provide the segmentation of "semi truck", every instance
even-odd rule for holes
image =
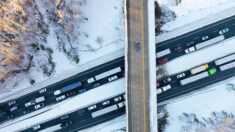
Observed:
[[[197,50],[208,46],[216,43],[225,39],[223,35],[221,35],[219,36],[214,38],[203,42],[196,45],[195,46],[195,47]]]
[[[115,68],[111,70],[107,71],[97,75],[94,77],[92,77],[88,79],[87,80],[88,83],[92,83],[99,80],[114,74],[120,72],[121,72],[121,67],[116,67],[118,68]]]
[[[62,88],[58,90],[54,91],[54,95],[58,95],[65,92],[69,91],[78,87],[82,86],[82,83],[81,82],[77,82],[72,84],[71,84]]]
[[[203,72],[199,74],[186,78],[182,80],[180,80],[180,84],[183,85],[185,85],[196,81],[204,78],[209,76],[209,74],[206,70],[205,72]]]
[[[171,53],[170,49],[169,48],[162,51],[156,53],[156,58],[159,58]]]
[[[62,123],[55,125],[39,131],[37,132],[52,132],[57,131],[61,129],[62,129],[61,124]]]
[[[93,119],[94,118],[95,118],[108,113],[114,111],[118,109],[117,105],[113,105],[105,108],[91,113]]]
[[[234,61],[232,62],[231,62],[227,64],[220,66],[220,70],[223,71],[230,69],[235,67],[235,61]]]
[[[193,75],[202,71],[207,70],[205,69],[209,68],[208,64],[203,64],[203,65],[196,67],[190,70],[190,73]]]
[[[227,56],[217,60],[215,62],[216,65],[221,65],[228,62],[235,60],[235,54],[233,54],[228,56]]]

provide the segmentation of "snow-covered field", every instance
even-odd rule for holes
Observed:
[[[174,11],[176,15],[176,19],[172,21],[165,24],[162,28],[162,30],[169,31],[171,31],[175,29],[190,23],[195,22],[200,19],[205,18],[210,15],[212,15],[226,9],[228,9],[235,6],[235,1],[233,0],[182,0],[182,2],[177,6],[174,4],[173,4],[175,0],[155,0],[158,1],[160,6],[165,6],[169,8],[170,10]]]

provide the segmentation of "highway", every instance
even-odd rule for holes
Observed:
[[[233,16],[226,19],[216,22],[212,24],[196,30],[190,32],[186,34],[184,34],[175,38],[170,39],[156,44],[156,52],[159,52],[169,48],[171,52],[172,53],[159,58],[158,57],[157,62],[159,65],[158,60],[162,58],[167,58],[168,60],[169,61],[181,56],[185,55],[185,49],[200,43],[204,42],[206,42],[202,40],[203,35],[204,36],[209,36],[209,38],[207,41],[211,39],[220,36],[219,31],[223,29],[228,28],[229,30],[230,31],[224,34],[224,38],[227,39],[232,37],[235,36],[235,16]],[[186,43],[190,42],[193,41],[193,44],[190,46],[186,46]],[[175,51],[176,46],[177,47],[181,47],[181,50]]]
[[[190,72],[191,71],[185,71],[185,77],[178,79],[177,79],[176,75],[169,77],[173,80],[172,81],[168,83],[164,83],[161,79],[161,81],[159,81],[160,85],[159,88],[167,85],[170,84],[172,88],[162,93],[157,95],[158,100],[157,101],[158,103],[181,96],[194,91],[197,90],[201,89],[207,86],[229,78],[235,76],[235,67],[232,68],[221,72],[219,66],[216,65],[214,61],[211,62],[207,63],[209,66],[209,68],[207,70],[214,68],[216,68],[217,72],[213,75],[211,75],[207,77],[196,81],[185,85],[181,85],[180,82],[180,80],[192,76]]]
[[[148,64],[148,37],[147,4],[147,0],[127,0],[127,17],[128,39],[128,44],[127,61],[128,65],[127,70],[128,71],[127,76],[127,114],[127,123],[128,121],[127,131],[132,132],[150,132],[150,115],[149,111],[150,107],[149,102],[149,86],[148,79],[149,81]]]
[[[121,67],[121,71],[117,73],[114,74],[118,76],[117,80],[118,79],[125,77],[124,72],[124,57],[123,57],[116,59],[104,64],[95,67],[87,71],[85,71],[75,76],[73,76],[62,81],[51,85],[46,87],[47,91],[44,93],[39,93],[39,91],[36,91],[29,94],[23,96],[14,100],[17,102],[13,105],[9,106],[8,104],[10,101],[9,102],[1,103],[0,106],[1,113],[0,114],[0,121],[1,123],[5,121],[14,119],[21,116],[25,115],[31,112],[36,111],[34,107],[36,105],[28,106],[30,107],[25,107],[25,103],[29,102],[36,98],[44,96],[45,97],[45,101],[43,101],[44,106],[48,106],[57,103],[56,98],[62,95],[66,96],[65,100],[66,99],[76,95],[81,94],[87,91],[98,87],[102,85],[111,82],[107,79],[110,77],[115,75],[110,75],[107,77],[101,79],[92,83],[87,83],[87,79],[92,77],[96,75],[107,71],[113,69],[117,67]],[[55,91],[71,84],[72,84],[77,82],[81,82],[82,84],[81,86],[77,87],[74,89],[56,96],[54,95],[54,91]],[[16,106],[19,108],[11,112],[10,109],[14,107]]]
[[[124,94],[117,95],[108,99],[106,99],[102,101],[83,108],[70,113],[66,115],[63,115],[42,123],[40,124],[36,124],[33,126],[23,129],[25,130],[18,130],[20,131],[27,132],[38,131],[42,131],[47,132],[45,131],[70,132],[76,132],[83,129],[102,123],[112,119],[125,113],[125,94],[123,93]],[[108,108],[113,108],[106,111],[100,115],[95,115],[94,113]],[[33,127],[39,125],[40,125],[40,129],[33,130]],[[94,105],[97,107],[91,110],[87,109],[91,106],[95,106]],[[50,128],[53,126],[57,126],[52,129]],[[105,104],[104,103],[104,102],[109,102]],[[116,99],[119,98],[119,100]],[[72,123],[67,123],[70,122]]]

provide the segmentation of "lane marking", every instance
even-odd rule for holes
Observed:
[[[143,84],[143,103],[144,117],[144,132],[146,132],[146,113],[145,106],[146,108],[145,99],[145,73],[144,68],[145,70],[144,65],[144,60],[145,62],[144,57],[144,30],[143,25],[144,27],[143,20],[144,20],[143,17],[143,0],[141,0],[141,17],[142,31],[142,45],[141,43],[142,47],[142,66],[143,64],[142,71],[143,76],[142,74]]]

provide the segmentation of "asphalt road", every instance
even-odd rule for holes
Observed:
[[[192,76],[190,73],[190,71],[187,71],[183,72],[187,75],[183,78],[179,79],[178,80],[175,74],[175,76],[171,76],[172,81],[169,83],[165,83],[162,81],[160,81],[160,87],[166,86],[166,85],[170,84],[172,88],[171,89],[160,94],[158,94],[157,98],[158,103],[177,97],[181,96],[194,91],[197,90],[201,89],[207,86],[218,82],[229,78],[233,76],[235,76],[235,68],[232,68],[224,71],[220,71],[218,66],[215,65],[214,61],[213,61],[209,63],[206,63],[210,66],[209,67],[207,70],[214,68],[218,69],[217,70],[217,72],[213,75],[211,75],[205,78],[199,80],[182,86],[181,84],[180,86],[180,80]]]
[[[38,131],[43,130],[56,125],[60,124],[66,120],[69,121],[73,122],[72,123],[66,127],[61,127],[61,129],[56,131],[59,132],[76,132],[83,129],[102,123],[112,119],[125,113],[125,105],[121,106],[123,107],[118,106],[119,103],[124,102],[125,102],[124,94],[120,94],[120,95],[115,96],[101,102],[94,104],[92,105],[96,105],[96,108],[92,110],[88,110],[88,107],[81,109],[78,110],[63,116],[55,118],[38,125],[40,125],[40,129],[35,130],[34,131],[32,127],[20,131],[27,132]],[[93,113],[97,111],[98,111],[111,106],[115,106],[117,109],[114,110],[101,115],[97,117],[93,117],[92,114]],[[110,103],[106,105],[101,104],[106,101],[109,101]],[[118,97],[121,97],[121,99],[117,101],[113,100]]]
[[[37,91],[31,93],[23,96],[14,100],[17,102],[13,106],[9,106],[7,102],[0,104],[0,111],[1,109],[0,117],[0,121],[1,123],[5,121],[14,119],[21,116],[25,115],[31,112],[35,111],[34,105],[27,107],[25,107],[25,103],[29,102],[34,99],[43,96],[45,97],[44,105],[47,106],[57,103],[56,98],[62,95],[66,95],[66,99],[71,97],[67,95],[70,92],[66,92],[57,96],[54,95],[54,91],[55,91],[62,88],[63,87],[73,83],[81,81],[82,85],[73,90],[76,94],[72,96],[74,96],[80,94],[87,91],[98,87],[109,82],[107,77],[90,84],[88,82],[87,84],[87,79],[94,76],[117,67],[121,67],[122,71],[116,74],[118,78],[119,79],[124,77],[124,57],[123,57],[116,59],[109,62],[93,68],[87,71],[85,71],[75,76],[66,79],[60,82],[51,85],[46,87],[47,91],[46,92],[41,94]],[[9,109],[15,106],[19,108],[12,112]],[[108,77],[112,76],[114,75],[111,75]]]
[[[185,49],[195,45],[199,43],[204,42],[201,38],[208,35],[210,40],[211,39],[219,36],[219,31],[225,28],[228,28],[229,30],[230,31],[224,34],[225,39],[231,38],[231,37],[235,36],[235,16],[222,20],[204,27],[198,29],[182,35],[175,38],[170,39],[156,44],[156,52],[162,51],[166,49],[170,48],[171,52],[171,54],[169,54],[160,58],[156,59],[158,64],[158,60],[162,58],[167,58],[168,60],[169,61],[181,56],[185,55]],[[194,41],[194,44],[188,47],[186,45],[187,42],[192,42],[190,41]],[[178,51],[174,51],[175,48],[180,46],[182,50]]]
[[[128,79],[127,90],[128,116],[128,124],[127,131],[132,132],[149,132],[150,130],[149,107],[150,109],[149,102],[149,86],[148,79],[149,81],[148,64],[148,33],[147,4],[147,0],[128,0],[127,3],[128,10],[127,8],[128,38],[128,54],[127,52],[128,60]],[[138,52],[138,42],[141,45]]]

